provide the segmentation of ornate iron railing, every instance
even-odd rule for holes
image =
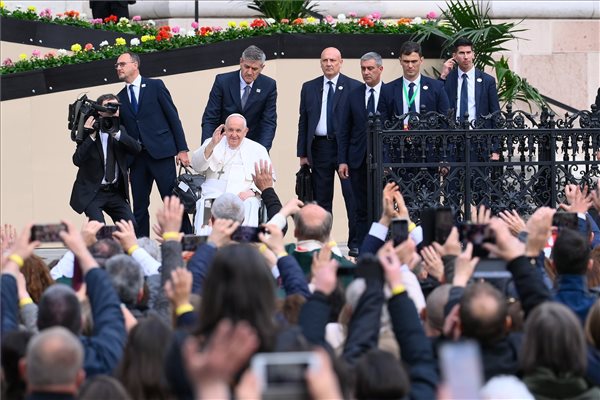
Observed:
[[[519,110],[513,111],[509,104],[506,111],[499,111],[466,123],[458,123],[452,109],[446,116],[435,112],[408,113],[383,123],[377,114],[369,118],[367,163],[368,171],[369,215],[373,221],[381,212],[381,189],[387,181],[394,180],[398,182],[412,218],[418,222],[422,208],[444,205],[452,207],[460,220],[470,220],[470,205],[487,204],[495,212],[515,208],[520,214],[529,215],[537,208],[544,205],[554,207],[564,200],[564,186],[570,183],[595,187],[600,170],[596,154],[600,149],[600,111],[593,105],[590,111],[581,111],[558,120],[553,113],[544,108],[538,116]],[[492,159],[492,153],[497,154],[497,160]]]

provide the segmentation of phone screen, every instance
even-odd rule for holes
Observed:
[[[464,247],[469,241],[473,246],[473,251],[472,253],[473,257],[486,258],[489,256],[489,252],[482,245],[485,243],[495,243],[495,236],[493,232],[487,224],[472,224],[464,223],[460,225],[460,240]]]
[[[260,241],[258,236],[259,232],[265,232],[264,227],[239,226],[233,234],[232,233],[231,239],[238,242],[243,243],[247,243],[260,242]]]
[[[578,217],[577,213],[565,212],[556,212],[553,216],[552,222],[552,226],[560,228],[567,228],[575,230],[579,230],[579,224]]]
[[[115,226],[102,226],[98,232],[97,231],[96,237],[98,240],[107,239],[111,239],[113,238],[112,234],[117,231],[117,227]]]
[[[454,215],[451,208],[444,207],[436,209],[435,214],[435,219],[434,238],[435,242],[443,245],[446,241],[454,225]]]
[[[33,225],[31,229],[31,236],[30,234],[31,241],[50,242],[61,242],[62,240],[58,234],[62,231],[67,231],[66,225],[62,224],[48,224],[46,225]]]
[[[396,246],[403,242],[407,240],[409,235],[408,228],[408,220],[404,219],[394,218],[391,224],[391,234],[394,246]]]
[[[473,341],[461,341],[459,342],[447,342],[441,346],[439,354],[442,377],[450,392],[448,398],[457,399],[480,399],[479,392],[483,382],[482,371],[482,365],[480,351],[478,344]]]
[[[200,236],[191,234],[187,234],[183,236],[182,241],[182,250],[185,251],[196,251],[197,247],[201,244],[206,242],[208,238],[208,236]]]

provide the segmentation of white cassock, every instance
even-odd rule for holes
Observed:
[[[212,139],[207,139],[192,155],[192,166],[195,171],[206,175],[206,180],[202,187],[202,198],[198,201],[196,215],[194,223],[196,234],[202,234],[204,230],[203,224],[204,218],[204,200],[209,199],[214,199],[226,192],[236,194],[252,189],[258,191],[253,182],[252,175],[255,171],[255,164],[262,160],[272,163],[266,149],[262,145],[247,138],[243,139],[240,145],[235,149],[230,148],[225,137],[216,145],[210,157],[206,159],[204,151]],[[258,226],[259,211],[261,203],[259,199],[255,196],[244,200],[245,212],[244,226]],[[273,173],[274,181],[276,175]]]

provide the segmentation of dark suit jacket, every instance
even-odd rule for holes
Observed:
[[[175,156],[182,151],[188,151],[184,131],[175,106],[168,90],[161,80],[142,77],[138,103],[138,113],[134,113],[128,95],[126,86],[117,94],[121,104],[120,112],[121,122],[126,128],[131,137],[141,142],[151,157],[155,159],[162,159]]]
[[[420,92],[420,105],[425,106],[426,112],[435,111],[439,113],[446,114],[449,108],[449,103],[448,98],[442,83],[431,78],[421,75]],[[391,120],[394,115],[399,116],[403,114],[403,78],[401,77],[387,84],[382,88],[378,105],[378,111],[380,112],[382,121]],[[419,108],[416,112],[420,112]]]
[[[346,163],[349,167],[355,169],[360,167],[366,155],[367,147],[367,129],[368,115],[366,110],[365,95],[366,85],[362,84],[357,87],[349,94],[348,103],[344,110],[341,128],[337,135],[338,151],[338,164]],[[381,89],[386,85],[382,84]]]
[[[94,198],[100,187],[104,174],[104,157],[101,140],[99,134],[94,141],[88,135],[82,143],[78,145],[72,158],[74,165],[79,167],[76,179],[73,185],[70,202],[71,207],[78,213],[82,213]],[[119,190],[124,199],[128,201],[129,197],[129,179],[127,161],[127,153],[135,155],[141,151],[141,145],[128,134],[125,128],[121,126],[120,140],[114,142],[115,157],[118,165]]]
[[[323,89],[323,75],[304,83],[301,90],[300,113],[298,126],[297,157],[307,157],[312,165],[312,160],[311,147],[316,128],[320,119]],[[337,83],[334,96],[334,101],[333,110],[335,117],[333,122],[334,132],[329,132],[328,135],[335,137],[339,134],[341,125],[341,120],[350,92],[355,88],[362,84],[358,81],[341,74],[340,73]]]
[[[254,82],[245,109],[242,110],[240,92],[240,70],[217,75],[209,96],[208,102],[202,118],[202,142],[211,137],[218,126],[224,123],[227,117],[233,113],[242,114],[246,119],[249,130],[246,137],[261,144],[268,150],[272,147],[277,123],[276,107],[277,93],[276,82],[271,78],[261,74]]]
[[[495,79],[490,75],[475,68],[475,96],[476,118],[487,115],[496,111],[500,110],[498,96]],[[444,83],[444,88],[449,99],[451,108],[458,109],[457,91],[458,81],[458,69],[453,69],[448,75]],[[493,120],[488,120],[483,127],[487,128],[494,128]]]

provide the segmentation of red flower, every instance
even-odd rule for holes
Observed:
[[[266,21],[262,19],[255,19],[250,25],[250,27],[255,28],[257,28],[266,27],[267,25]]]
[[[163,31],[170,32],[171,30],[170,26],[166,25],[165,26],[161,26],[159,29],[159,31]]]
[[[94,49],[94,47],[91,43],[87,43],[84,47],[85,52],[86,51],[89,51]]]
[[[205,36],[214,30],[210,27],[201,27],[199,32],[200,36]]]
[[[107,23],[117,23],[118,19],[117,16],[113,15],[109,15],[111,16],[104,18],[104,22]]]
[[[169,40],[172,36],[172,34],[168,31],[170,31],[170,27],[169,29],[162,29],[163,27],[160,28],[156,36],[156,41],[158,41]]]
[[[69,10],[71,11],[67,11],[63,14],[66,15],[67,17],[74,18],[78,18],[79,16],[79,12],[74,10]]]
[[[302,25],[303,23],[303,19],[301,18],[297,18],[292,21],[292,25]]]
[[[362,26],[364,26],[373,27],[374,25],[373,21],[366,17],[363,17],[359,19],[358,24]]]

